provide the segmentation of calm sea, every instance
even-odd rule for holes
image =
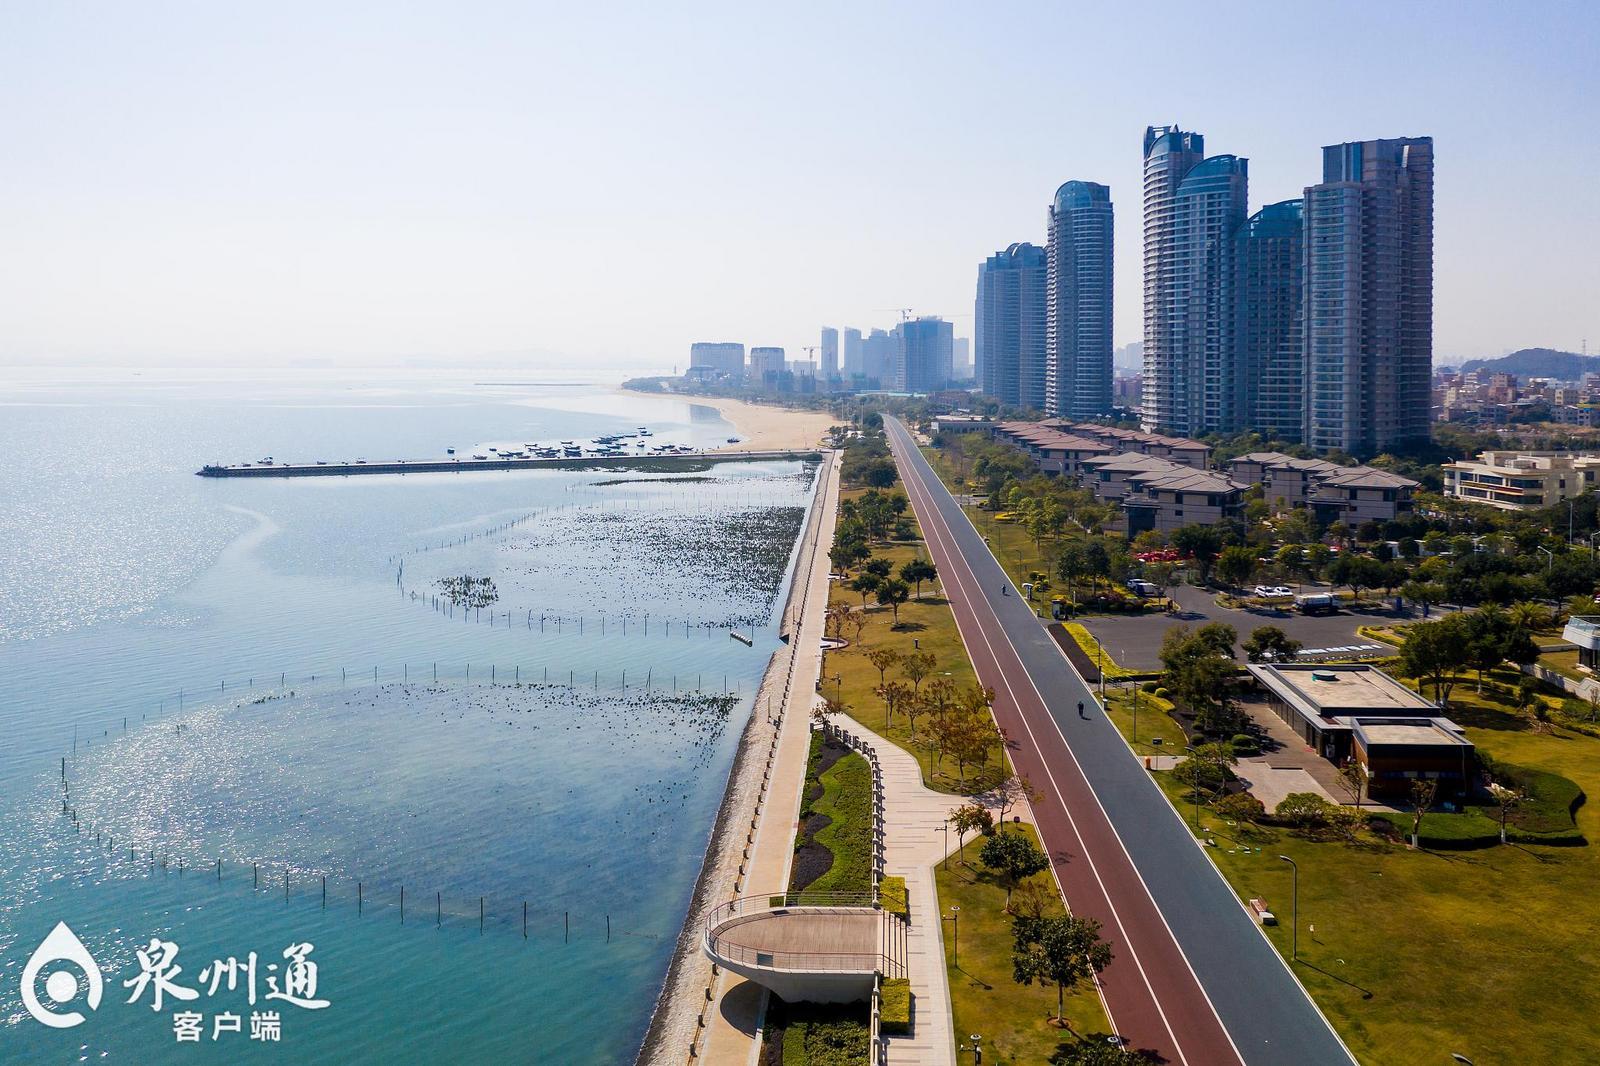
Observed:
[[[473,379],[284,375],[245,382],[155,372],[115,381],[38,374],[0,387],[0,1062],[625,1062],[637,1048],[676,936],[751,696],[769,654],[814,471],[799,462],[717,463],[681,472],[564,471],[253,480],[200,479],[192,471],[210,461],[427,458],[650,429],[649,443],[719,443],[733,431],[713,410],[581,384],[477,384]],[[47,965],[32,982],[42,1007],[85,1014],[80,1025],[54,1029],[34,1020],[20,992],[24,966],[59,921],[80,937],[105,981],[99,1007],[87,1010],[88,966]],[[138,957],[154,938],[177,946],[175,985],[157,1012]],[[449,603],[450,578],[491,577],[497,598],[484,608]],[[78,995],[53,1004],[43,978],[58,969],[79,977]],[[286,948],[317,965],[314,997]],[[249,1002],[249,953],[256,953],[256,1003]]]

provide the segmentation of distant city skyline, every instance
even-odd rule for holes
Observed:
[[[135,8],[14,7],[0,49],[1,128],[9,163],[0,176],[0,362],[235,365],[455,363],[668,371],[696,339],[737,337],[804,351],[825,323],[892,330],[903,308],[944,317],[971,336],[972,264],[1013,242],[1046,243],[1041,206],[1066,175],[1102,181],[1126,207],[1140,202],[1142,129],[1172,122],[1250,160],[1249,215],[1319,182],[1321,145],[1429,134],[1450,177],[1438,190],[1432,349],[1437,366],[1529,347],[1600,351],[1600,199],[1587,194],[1600,147],[1587,135],[1591,58],[1600,48],[1600,15],[1592,5],[1517,7],[1487,3],[1352,4],[1308,35],[1293,5],[1244,5],[1229,19],[1176,2],[1151,4],[1136,21],[1114,11],[1027,4],[996,10],[933,6],[909,26],[901,9],[826,5],[797,10],[532,9],[509,4],[211,10],[157,2]],[[1113,345],[1140,342],[1143,330],[1139,212],[1125,208],[1116,218]],[[1019,48],[1071,26],[1075,63],[1014,65]],[[1143,64],[1152,24],[1185,45],[1154,71]],[[1336,94],[1292,90],[1334,67],[1352,73]],[[1011,68],[1005,84],[946,72]],[[620,256],[655,269],[619,275]]]

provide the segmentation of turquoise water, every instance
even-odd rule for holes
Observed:
[[[666,399],[620,396],[592,386],[476,386],[467,381],[355,382],[332,377],[226,382],[153,376],[120,382],[40,380],[0,388],[0,755],[0,1061],[84,1061],[611,1062],[630,1060],[648,1021],[757,679],[777,643],[774,622],[813,473],[801,462],[723,463],[676,474],[558,471],[247,481],[194,478],[203,461],[419,457],[652,428],[655,443],[712,444],[733,432],[714,412]],[[106,976],[104,1000],[77,1028],[52,1030],[29,1018],[18,992],[27,957],[60,920],[80,936]],[[214,960],[258,952],[260,972],[309,941],[326,1010],[281,1005],[281,1042],[252,1041],[245,990],[207,995],[199,974]],[[202,984],[195,1003],[127,1004],[137,951],[154,936],[179,945],[180,985]],[[491,575],[499,599],[482,611],[447,605],[441,578]],[[203,1014],[199,1045],[176,1043],[173,1010]],[[243,1032],[211,1034],[217,1014],[240,1014]]]

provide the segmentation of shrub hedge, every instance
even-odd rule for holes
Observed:
[[[911,995],[909,978],[890,978],[883,980],[880,997],[880,1028],[884,1034],[904,1034],[910,1031]]]
[[[904,878],[897,876],[884,876],[880,882],[879,895],[881,904],[884,910],[909,921],[909,906],[907,886]]]

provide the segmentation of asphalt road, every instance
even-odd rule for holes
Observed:
[[[1032,809],[1058,882],[1073,913],[1098,920],[1116,956],[1100,980],[1112,1027],[1134,1047],[1152,1049],[1170,1063],[1186,1066],[1315,1066],[1351,1063],[1353,1059],[1108,720],[1083,679],[1075,672],[1014,589],[998,564],[899,422],[886,418],[891,447],[976,672],[996,693],[994,714],[1010,739],[1012,762],[1042,794]]]

